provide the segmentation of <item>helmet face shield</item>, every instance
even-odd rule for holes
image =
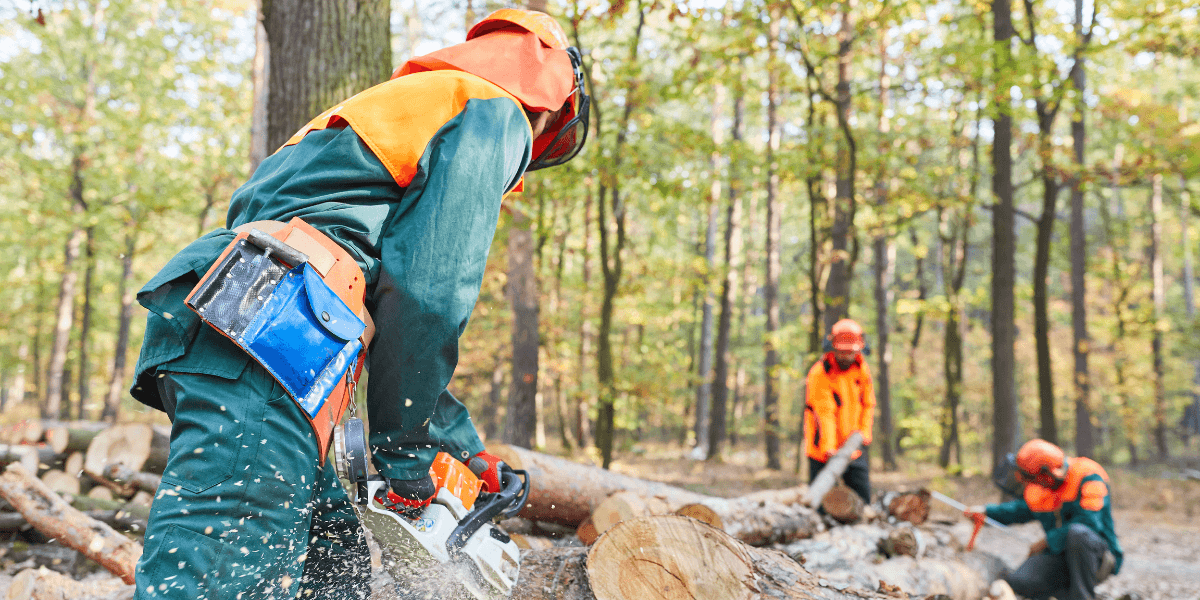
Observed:
[[[533,171],[566,163],[577,155],[585,144],[589,132],[590,98],[586,91],[583,74],[581,54],[577,48],[572,47],[565,49],[570,57],[575,78],[575,90],[568,101],[571,108],[559,120],[567,120],[557,131],[548,145],[531,163],[526,171]]]

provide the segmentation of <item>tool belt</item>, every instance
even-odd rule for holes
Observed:
[[[374,325],[364,305],[366,281],[356,262],[339,244],[297,217],[288,222],[260,221],[245,224],[233,230],[237,235],[185,300],[186,305],[198,314],[200,318],[242,348],[273,376],[304,412],[317,437],[320,462],[324,463],[334,427],[354,398],[354,390],[365,360],[366,350],[374,334]]]

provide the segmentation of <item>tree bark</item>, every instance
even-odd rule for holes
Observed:
[[[1070,253],[1071,257],[1072,317],[1074,370],[1075,436],[1075,453],[1079,456],[1094,457],[1096,442],[1091,420],[1090,397],[1091,386],[1088,364],[1090,349],[1090,339],[1087,328],[1086,299],[1087,246],[1083,178],[1086,150],[1086,72],[1081,55],[1073,74],[1072,82],[1076,94],[1075,111],[1071,125],[1074,161],[1077,171],[1071,180]],[[1083,45],[1083,0],[1075,0],[1075,31],[1078,44]],[[1189,316],[1193,309],[1189,300]]]
[[[90,335],[92,316],[92,301],[93,283],[95,272],[95,227],[90,226],[86,228],[84,249],[85,271],[82,293],[83,301],[80,322],[78,370],[78,400],[75,417],[82,420],[85,416],[85,407],[90,397],[89,370]],[[64,417],[71,418],[71,414],[65,414]]]
[[[1015,333],[1014,310],[1015,259],[1014,205],[1012,177],[1012,122],[1010,92],[1011,75],[1015,70],[1010,41],[1014,34],[1010,0],[993,0],[994,69],[1002,77],[994,84],[992,98],[994,139],[992,153],[992,191],[996,201],[992,214],[993,237],[992,260],[992,316],[993,438],[992,447],[993,472],[999,467],[1007,454],[1014,451],[1018,435],[1015,384]]]
[[[707,455],[712,392],[714,308],[713,296],[710,289],[713,274],[718,272],[715,261],[719,206],[721,195],[720,169],[722,164],[720,149],[724,141],[720,127],[725,91],[723,84],[715,83],[710,122],[710,134],[715,148],[709,157],[712,180],[707,198],[706,223],[704,243],[704,258],[705,270],[701,277],[702,311],[698,353],[699,357],[697,370],[696,407],[694,429],[695,447],[702,458]]]
[[[75,226],[66,241],[60,281],[52,350],[47,371],[47,385],[43,416],[56,419],[61,418],[64,407],[69,407],[69,400],[63,380],[66,364],[67,353],[74,316],[74,305],[78,275],[74,266],[80,256],[85,234],[83,227]],[[81,151],[76,151],[72,161],[72,175],[70,189],[74,217],[79,220],[87,212],[83,197],[83,172],[85,160]]]
[[[724,236],[724,273],[720,295],[720,314],[718,319],[717,338],[714,354],[715,361],[712,390],[712,407],[710,412],[707,456],[707,460],[720,460],[722,456],[722,446],[726,437],[727,401],[729,396],[730,350],[734,305],[734,296],[738,283],[739,259],[742,255],[742,212],[739,194],[739,182],[736,161],[731,161],[729,171],[730,180],[727,192],[726,220]],[[732,126],[731,131],[731,145],[736,149],[742,140],[745,99],[744,89],[739,80],[735,88]]]
[[[249,172],[252,176],[259,165],[272,151],[268,146],[268,129],[269,113],[268,109],[270,73],[270,46],[265,25],[264,4],[269,4],[271,0],[257,0],[256,5],[255,32],[255,53],[252,64],[252,106],[249,151]]]
[[[133,283],[133,255],[136,250],[137,233],[131,218],[126,224],[125,252],[122,256],[122,274],[118,284],[118,293],[121,308],[118,317],[118,327],[117,338],[114,348],[114,355],[108,390],[100,417],[100,420],[112,423],[116,421],[126,383],[127,372],[127,357],[131,323],[133,316],[134,290]]]
[[[66,600],[83,599],[94,600],[98,597],[122,590],[126,586],[114,580],[104,581],[78,581],[64,574],[44,568],[38,569],[28,568],[18,573],[12,580],[5,597],[9,600]]]
[[[301,127],[324,110],[364,89],[385,81],[392,70],[390,35],[390,3],[386,0],[359,0],[347,3],[334,0],[262,0],[263,25],[269,42],[267,151],[278,148]]]
[[[895,442],[890,388],[890,373],[892,354],[889,338],[890,330],[890,311],[894,301],[892,286],[895,246],[888,235],[876,235],[873,241],[874,279],[874,297],[876,308],[876,329],[878,361],[875,385],[879,410],[879,434],[881,439],[882,455],[885,470],[896,470]],[[879,87],[880,91],[880,110],[878,127],[882,138],[879,149],[881,157],[887,157],[890,143],[890,122],[887,115],[890,103],[890,79],[887,73],[887,34],[885,29],[880,35],[879,47],[880,63]],[[887,163],[884,159],[876,176],[875,189],[875,204],[881,211],[888,204]]]
[[[508,252],[509,261],[507,291],[510,298],[513,312],[512,347],[512,367],[503,442],[527,448],[532,447],[538,415],[535,397],[538,389],[539,361],[538,353],[540,344],[538,283],[534,267],[532,222],[521,211],[515,210],[512,215]]]
[[[780,8],[772,8],[768,37],[768,81],[767,110],[768,141],[766,149],[766,205],[765,280],[763,288],[764,308],[766,316],[763,338],[764,354],[763,431],[767,469],[780,469],[779,376],[780,365],[778,332],[780,327],[779,284],[781,271],[780,248],[782,203],[777,195],[778,179],[776,160],[781,134],[777,113],[780,101],[778,53]]]
[[[849,303],[853,264],[852,239],[856,235],[854,231],[854,220],[856,209],[855,188],[857,145],[850,127],[852,104],[850,68],[853,60],[853,44],[855,36],[851,19],[852,0],[842,4],[841,27],[838,34],[838,78],[836,88],[836,112],[838,125],[843,135],[838,138],[836,192],[832,227],[830,233],[832,244],[829,273],[825,294],[823,332],[829,331],[833,324],[849,315]]]
[[[1168,326],[1165,313],[1165,286],[1162,253],[1162,207],[1163,177],[1161,173],[1155,173],[1152,178],[1152,189],[1150,198],[1151,232],[1149,248],[1149,259],[1151,264],[1153,315],[1152,351],[1154,380],[1153,385],[1154,403],[1154,440],[1159,460],[1165,460],[1168,456],[1164,353],[1163,346],[1163,334]]]
[[[1048,274],[1052,236],[1056,217],[1056,206],[1060,187],[1050,163],[1051,146],[1049,137],[1052,133],[1053,115],[1044,115],[1044,109],[1039,109],[1039,144],[1043,158],[1042,170],[1043,196],[1042,214],[1037,222],[1037,238],[1033,274],[1034,331],[1038,370],[1040,437],[1054,444],[1059,444],[1057,429],[1050,349],[1050,326],[1048,312]]]

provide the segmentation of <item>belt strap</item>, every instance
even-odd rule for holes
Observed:
[[[347,251],[337,246],[342,256],[335,256],[333,252],[300,228],[293,227],[286,238],[281,241],[307,256],[312,266],[324,279],[338,260],[345,260],[357,266]],[[248,233],[254,228],[270,235],[274,235],[287,227],[287,223],[270,220],[261,220],[243,224],[233,229],[235,233]],[[367,325],[360,339],[364,348],[368,347],[375,333],[375,327],[371,316],[364,306],[358,316]],[[318,235],[325,235],[320,231],[312,229]]]

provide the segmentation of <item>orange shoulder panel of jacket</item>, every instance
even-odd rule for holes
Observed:
[[[299,142],[308,132],[336,126],[344,122],[365,142],[401,187],[407,186],[416,174],[419,161],[429,142],[444,125],[460,113],[470,99],[510,98],[519,108],[521,102],[498,86],[474,75],[459,71],[425,71],[390,80],[363,91],[327,110],[304,126],[285,143],[285,147]]]
[[[1081,507],[1090,511],[1098,511],[1103,509],[1105,498],[1108,494],[1107,486],[1104,482],[1092,480],[1083,484],[1081,491],[1079,502]]]
[[[1080,497],[1080,489],[1082,485],[1082,480],[1090,475],[1097,474],[1107,483],[1108,477],[1103,468],[1096,462],[1085,457],[1071,458],[1065,484],[1058,493],[1064,502],[1073,501]]]
[[[1026,486],[1024,493],[1024,500],[1031,511],[1036,512],[1050,512],[1056,509],[1059,505],[1056,501],[1057,495],[1052,491],[1035,484],[1031,484]]]

